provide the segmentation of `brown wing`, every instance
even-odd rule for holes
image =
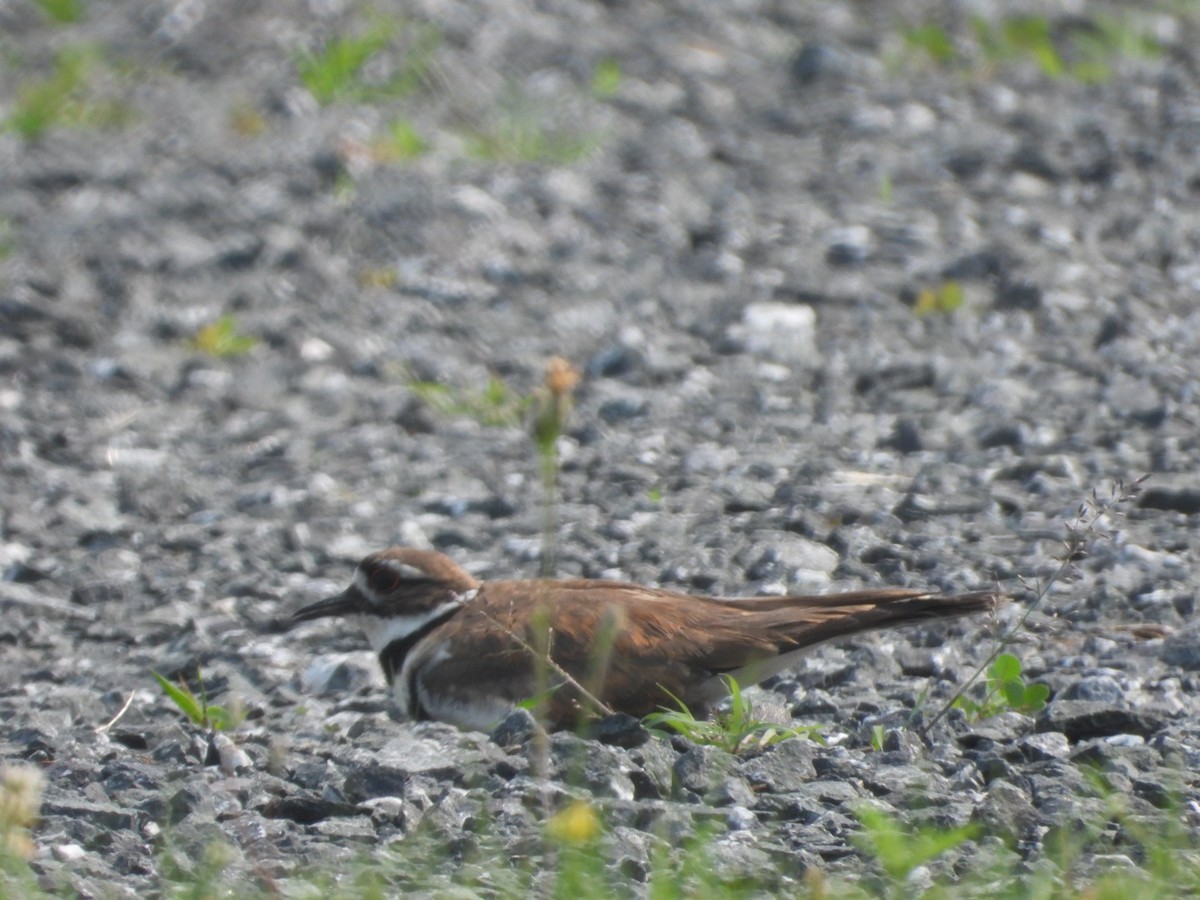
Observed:
[[[830,595],[732,599],[701,598],[624,583],[511,581],[486,584],[472,603],[437,632],[437,639],[450,645],[427,677],[436,677],[440,689],[477,693],[482,684],[510,703],[534,696],[541,689],[564,682],[561,670],[609,708],[640,716],[672,703],[672,696],[697,705],[712,700],[713,681],[721,673],[749,674],[746,667],[793,653],[814,644],[863,631],[991,609],[1000,598],[990,593],[945,597],[901,588]],[[576,718],[587,697],[569,685],[552,697],[551,719],[562,725]],[[788,663],[755,667],[751,681],[761,680]],[[539,668],[534,657],[543,655],[548,645],[554,666]]]

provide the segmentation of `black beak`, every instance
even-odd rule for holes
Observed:
[[[356,586],[352,585],[342,592],[333,596],[308,605],[296,611],[292,616],[292,622],[305,621],[324,617],[349,615],[361,612],[366,608],[366,600]]]

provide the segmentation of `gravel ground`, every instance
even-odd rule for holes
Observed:
[[[543,809],[583,797],[602,815],[611,877],[642,891],[663,848],[702,832],[711,870],[781,890],[813,868],[852,879],[874,870],[850,841],[864,800],[921,824],[982,823],[1027,868],[1044,863],[1049,833],[1102,815],[1086,771],[1096,765],[1134,814],[1200,823],[1200,651],[1195,616],[1200,470],[1200,16],[1192,4],[977,4],[996,24],[1025,8],[1045,16],[1069,66],[1114,22],[1153,38],[1160,52],[1102,53],[1109,77],[1051,76],[1026,52],[986,55],[969,22],[972,3],[546,2],[419,0],[402,9],[410,24],[364,67],[361,90],[322,106],[298,77],[300,57],[372,26],[366,7],[334,1],[86,2],[81,22],[52,25],[33,2],[0,5],[0,102],[11,115],[23,83],[49,74],[56,55],[89,44],[96,54],[67,112],[109,124],[54,128],[35,140],[0,132],[0,754],[39,765],[47,780],[31,860],[40,885],[84,896],[155,896],[174,867],[200,867],[207,847],[226,846],[229,876],[287,894],[350,861],[436,846],[451,864],[391,876],[393,890],[471,880],[484,893],[508,890],[489,851],[536,858]],[[747,756],[623,731],[610,743],[557,734],[543,755],[520,713],[493,737],[398,721],[361,636],[334,622],[286,630],[289,612],[343,584],[359,555],[395,543],[432,545],[486,578],[536,574],[541,513],[537,463],[524,431],[429,407],[412,381],[442,382],[467,403],[494,377],[525,394],[554,354],[585,371],[563,456],[559,573],[624,578],[713,594],[902,585],[1012,591],[1011,624],[1055,568],[1066,522],[1092,493],[1151,472],[1143,494],[1100,522],[1072,579],[1057,581],[1014,645],[1028,676],[1053,690],[1047,710],[970,722],[955,712],[922,739],[910,722],[942,704],[989,650],[999,623],[979,621],[866,637],[828,648],[754,695],[764,714],[821,726],[829,746],[794,740]],[[212,701],[243,706],[250,717],[227,744],[184,722],[149,673],[192,677],[199,667]],[[202,353],[191,340],[221,318],[257,343],[245,354]],[[903,35],[936,22],[954,39],[959,61],[939,66]],[[1084,867],[1141,862],[1114,825],[1087,848]],[[970,869],[995,839],[967,842],[938,864],[947,875]],[[411,160],[384,139],[399,120],[428,145]],[[415,91],[384,97],[393,78],[420,68]]]

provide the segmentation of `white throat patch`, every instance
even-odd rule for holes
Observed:
[[[474,597],[477,591],[473,590],[460,594],[455,594],[448,600],[429,610],[408,615],[382,616],[363,614],[356,617],[359,626],[363,631],[371,645],[373,652],[378,656],[390,643],[407,638],[431,622],[436,620],[459,608]]]

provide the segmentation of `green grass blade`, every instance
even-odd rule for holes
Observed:
[[[152,674],[162,689],[185,715],[194,723],[200,725],[204,723],[204,713],[196,697],[188,690],[172,683],[158,672],[152,671]]]

